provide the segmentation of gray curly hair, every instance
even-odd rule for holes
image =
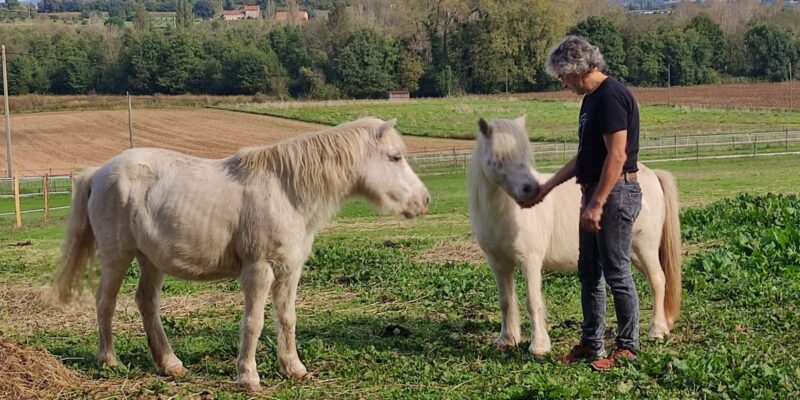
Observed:
[[[581,76],[589,72],[594,68],[602,71],[605,65],[603,56],[599,48],[593,45],[583,38],[578,36],[570,35],[561,40],[558,44],[551,49],[545,66],[547,71],[551,76],[556,77],[567,74],[576,74]]]

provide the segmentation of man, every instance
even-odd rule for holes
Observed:
[[[581,341],[567,354],[556,359],[566,363],[582,360],[593,360],[591,367],[596,370],[609,370],[622,359],[634,360],[639,344],[639,302],[631,272],[632,228],[641,208],[641,191],[636,177],[639,142],[639,115],[636,101],[624,85],[603,73],[604,61],[600,50],[581,37],[568,36],[551,50],[546,65],[548,73],[559,78],[564,87],[583,97],[579,118],[579,146],[577,155],[541,186],[534,204],[539,202],[554,188],[575,176],[581,187],[583,196],[581,201],[580,220],[578,272],[581,284],[581,298],[583,317]],[[604,348],[605,282],[611,287],[618,324],[615,350],[608,356]]]

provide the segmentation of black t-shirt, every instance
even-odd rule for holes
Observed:
[[[639,146],[639,114],[637,104],[629,90],[621,83],[614,79],[609,77],[602,82],[594,91],[583,98],[579,118],[579,145],[577,157],[576,172],[577,182],[581,184],[593,184],[599,181],[603,166],[607,153],[603,135],[612,133],[622,130],[627,130],[626,161],[623,167],[623,172],[636,172]]]

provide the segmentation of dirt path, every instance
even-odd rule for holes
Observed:
[[[14,170],[22,175],[37,175],[45,172],[64,173],[86,166],[100,164],[127,148],[129,144],[127,110],[106,110],[102,111],[56,112],[16,115],[12,117],[12,135]],[[273,117],[209,109],[144,109],[133,111],[134,146],[139,147],[160,147],[179,151],[205,158],[220,158],[230,154],[239,148],[253,145],[273,143],[299,133],[325,128],[320,125]],[[472,141],[413,137],[408,136],[405,140],[410,152],[472,149]],[[5,174],[7,162],[4,139],[0,144],[0,173]]]

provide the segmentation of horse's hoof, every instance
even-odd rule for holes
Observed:
[[[164,368],[164,373],[169,376],[173,377],[177,377],[179,378],[185,376],[189,371],[181,364],[176,364],[178,365],[174,365]]]
[[[259,381],[239,381],[238,383],[237,381],[237,386],[243,390],[252,392],[256,392],[261,390],[262,389],[260,384]]]
[[[496,351],[494,352],[504,353],[510,350],[516,346],[515,344],[510,344],[502,342],[496,342],[491,345],[491,350]]]
[[[104,355],[98,356],[98,360],[97,363],[99,367],[117,368],[120,364],[114,354]]]
[[[659,340],[666,338],[669,334],[669,329],[665,326],[661,326],[651,325],[648,336],[652,339]]]
[[[292,372],[287,372],[287,375],[289,379],[298,381],[307,380],[311,379],[313,377],[313,373],[307,371],[306,368],[302,368]]]
[[[535,347],[533,346],[529,347],[528,351],[533,357],[538,358],[543,358],[550,352],[551,348],[548,344],[547,346],[539,346]]]

